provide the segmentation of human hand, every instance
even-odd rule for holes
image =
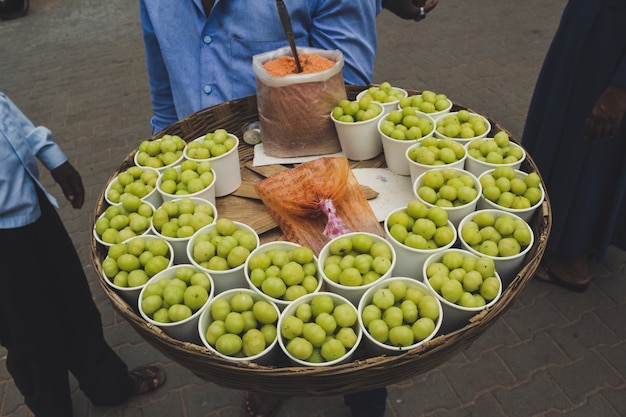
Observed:
[[[427,14],[435,8],[439,0],[383,0],[383,7],[391,11],[391,12],[404,19],[412,19],[418,21],[424,19]]]
[[[623,118],[626,113],[626,87],[614,85],[609,85],[598,99],[587,120],[585,135],[593,140],[598,140],[613,136],[621,125]]]
[[[58,167],[50,171],[53,178],[61,187],[64,194],[67,199],[72,205],[73,208],[82,208],[84,201],[84,189],[80,175],[72,165],[67,161]]]

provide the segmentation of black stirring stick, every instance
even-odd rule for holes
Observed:
[[[289,43],[296,65],[298,74],[299,72],[300,74],[303,70],[301,66],[295,43],[294,35],[288,11],[285,4],[283,0],[276,0],[276,4],[281,22]]]

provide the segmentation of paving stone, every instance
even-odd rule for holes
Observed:
[[[532,378],[514,386],[509,386],[496,389],[492,393],[497,400],[510,416],[532,416],[551,408],[563,409],[570,405],[569,401],[557,383],[544,371],[540,371],[532,376]]]
[[[498,354],[517,380],[524,380],[530,377],[534,373],[540,370],[569,363],[570,360],[560,347],[545,333],[538,333],[529,341],[497,349]]]
[[[573,403],[577,403],[583,401],[589,395],[604,387],[618,387],[624,385],[624,380],[614,369],[608,366],[596,352],[590,352],[584,355],[584,359],[558,367],[549,368],[547,371],[554,381]]]

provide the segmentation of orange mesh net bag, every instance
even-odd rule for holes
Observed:
[[[364,231],[384,236],[383,229],[366,199],[345,157],[323,157],[300,165],[294,168],[274,174],[256,184],[255,189],[288,240],[312,248],[317,255],[328,241],[335,237],[348,232]]]

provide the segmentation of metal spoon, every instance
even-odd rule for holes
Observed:
[[[299,72],[300,74],[303,70],[301,65],[296,47],[293,31],[290,18],[285,4],[283,0],[276,0],[276,4],[281,22],[289,43],[296,65],[298,74]]]

